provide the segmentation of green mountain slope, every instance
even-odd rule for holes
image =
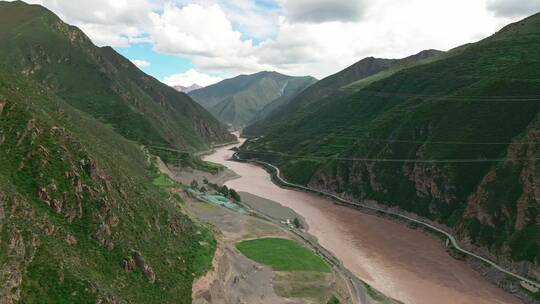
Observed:
[[[100,122],[75,109],[44,86],[21,77],[9,67],[0,65],[0,302],[7,303],[18,300],[25,303],[191,303],[191,285],[194,278],[209,268],[214,248],[214,242],[208,230],[198,226],[182,212],[176,199],[163,197],[151,182],[154,174],[147,157],[139,146],[125,139]]]
[[[127,60],[108,47],[98,48],[78,29],[64,23],[56,16],[49,11],[39,6],[29,6],[22,2],[1,2],[0,7],[0,60],[49,88],[76,108],[88,113],[104,123],[108,124],[126,138],[148,144],[168,146],[188,150],[204,149],[212,142],[222,142],[231,140],[230,136],[219,122],[186,95],[178,92],[142,72]]]
[[[140,144],[161,140],[165,145],[198,149],[229,137],[218,122],[186,96],[169,90],[153,79],[143,74],[110,49],[100,49],[91,45],[81,32],[62,23],[46,9],[17,2],[0,2],[0,303],[191,303],[191,287],[194,279],[209,270],[215,247],[215,241],[210,231],[183,214],[181,198],[166,193],[151,182],[157,173],[152,158]],[[161,118],[174,126],[161,130],[158,120],[165,109],[172,113]],[[194,116],[197,120],[173,121],[185,116]]]
[[[414,55],[401,59],[383,59],[371,57],[366,58],[337,73],[323,79],[306,89],[297,96],[288,102],[274,108],[261,119],[257,121],[252,121],[249,126],[243,130],[243,134],[247,136],[257,136],[264,133],[270,126],[274,126],[283,122],[288,122],[295,117],[296,113],[309,111],[312,112],[316,109],[323,106],[327,102],[349,95],[366,85],[374,81],[388,77],[402,69],[436,60],[441,57],[444,53],[436,50],[426,50]]]
[[[273,100],[261,109],[257,111],[255,115],[246,125],[250,125],[265,119],[269,116],[276,110],[287,105],[289,103],[304,90],[315,83],[316,79],[309,77],[301,77],[288,82],[284,89],[282,95],[276,99]]]
[[[388,77],[369,84],[353,94],[331,99],[321,106],[294,113],[287,120],[276,124],[260,139],[250,144],[251,152],[245,154],[267,159],[279,164],[286,176],[293,181],[361,200],[375,200],[386,205],[395,206],[452,227],[463,243],[484,254],[493,254],[502,263],[521,262],[508,266],[537,279],[540,267],[539,167],[540,53],[540,15],[535,15],[520,22],[510,25],[491,37],[477,43],[465,46],[434,62],[404,69]]]
[[[281,104],[285,104],[304,89],[315,82],[315,79],[311,77],[294,77],[288,76],[274,72],[261,72],[251,75],[241,75],[198,90],[190,92],[190,96],[211,112],[216,117],[221,121],[236,128],[240,128],[256,118],[259,112],[272,103]],[[266,114],[261,114],[262,119]]]

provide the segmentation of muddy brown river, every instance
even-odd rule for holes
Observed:
[[[521,303],[518,299],[493,285],[462,262],[454,259],[447,254],[440,242],[429,236],[396,223],[346,207],[336,205],[329,199],[307,193],[284,189],[273,184],[268,173],[258,166],[229,160],[233,153],[229,146],[217,149],[214,153],[205,157],[206,160],[221,164],[235,172],[241,177],[227,182],[226,186],[271,200],[290,208],[305,218],[309,228],[309,233],[316,237],[321,245],[330,251],[343,262],[344,266],[359,278],[385,294],[404,303],[425,304],[442,304]]]

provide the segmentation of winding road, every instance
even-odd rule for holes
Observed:
[[[334,194],[291,183],[282,178],[279,168],[269,163],[263,161],[242,159],[238,155],[237,151],[233,156],[234,159],[238,161],[258,163],[259,164],[271,168],[275,171],[274,177],[283,185],[293,188],[301,189],[307,191],[323,195],[331,198],[344,204],[363,208],[377,212],[379,212],[397,217],[419,224],[444,235],[448,238],[455,249],[462,253],[475,258],[490,265],[497,270],[540,289],[540,285],[539,283],[507,270],[490,260],[480,256],[460,247],[455,237],[449,233],[441,229],[426,222],[403,215],[395,212],[350,201]]]

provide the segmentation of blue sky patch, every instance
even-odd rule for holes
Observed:
[[[115,47],[115,50],[122,55],[131,60],[143,60],[149,62],[150,66],[140,68],[146,73],[151,75],[160,80],[167,76],[184,72],[193,67],[192,63],[190,59],[172,55],[162,54],[155,52],[151,44],[149,43],[140,43],[136,44],[131,44],[130,47]]]

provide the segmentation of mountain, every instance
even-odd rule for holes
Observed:
[[[260,119],[252,122],[243,131],[243,135],[250,136],[256,136],[261,134],[272,125],[276,125],[282,121],[286,122],[293,117],[296,112],[305,110],[310,105],[310,110],[323,105],[326,101],[330,101],[350,94],[373,81],[387,77],[405,68],[433,61],[441,57],[445,53],[437,50],[426,50],[417,54],[401,59],[385,59],[370,57],[363,59],[340,72],[322,79],[299,94],[289,102],[283,104],[275,107]]]
[[[136,66],[109,47],[98,48],[78,29],[63,23],[57,16],[36,7],[29,7],[22,11],[17,7],[25,4],[17,1],[13,5],[2,3],[2,13],[4,17],[0,22],[0,59],[5,63],[22,72],[22,74],[47,87],[76,108],[109,125],[126,138],[143,143],[177,148],[192,151],[207,148],[211,143],[229,141],[231,137],[221,124],[188,96],[178,92],[139,70]]]
[[[540,162],[540,120],[540,13],[506,27],[487,39],[455,49],[432,62],[405,68],[367,84],[351,94],[336,95],[325,100],[309,100],[316,88],[323,96],[326,89],[317,82],[288,105],[297,111],[286,113],[266,130],[261,138],[248,144],[245,155],[268,160],[278,165],[289,180],[358,200],[372,200],[410,212],[450,227],[464,246],[491,258],[524,275],[540,280]]]
[[[191,92],[190,96],[213,114],[221,121],[235,128],[241,128],[257,117],[257,114],[267,106],[273,103],[282,104],[286,103],[303,90],[315,82],[314,78],[308,76],[304,77],[294,77],[281,74],[274,72],[260,72],[252,75],[241,75],[234,78],[224,80],[216,84]]]
[[[190,86],[185,87],[180,85],[173,86],[173,88],[180,92],[186,93],[203,88],[203,87],[197,84],[193,84]]]
[[[316,79],[309,77],[302,77],[289,82],[283,91],[282,95],[264,106],[263,108],[256,112],[255,116],[249,121],[248,121],[247,125],[253,124],[265,119],[272,114],[275,110],[285,106],[289,103],[304,90],[316,82]]]
[[[141,72],[110,48],[97,48],[76,28],[67,25],[44,7],[17,2],[0,2],[0,303],[191,303],[191,287],[194,279],[209,270],[215,247],[215,241],[210,230],[183,213],[181,198],[163,192],[152,182],[156,174],[156,164],[141,143],[159,142],[165,145],[195,150],[230,138],[222,126],[187,96],[163,85]]]

